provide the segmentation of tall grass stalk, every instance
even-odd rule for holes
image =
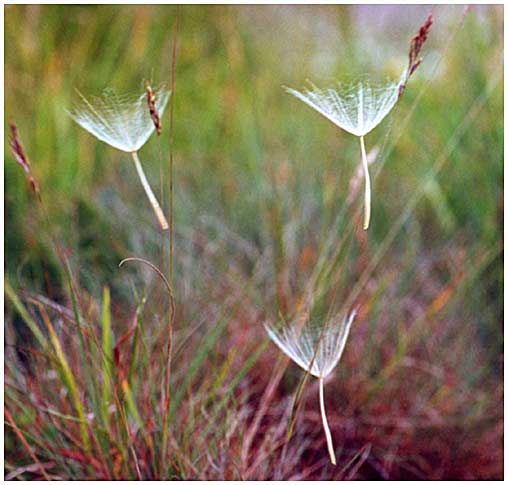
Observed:
[[[169,279],[168,283],[171,309],[171,313],[168,322],[168,332],[166,348],[166,357],[164,379],[164,404],[163,417],[162,452],[162,469],[165,470],[168,447],[169,427],[169,421],[171,402],[170,380],[171,376],[171,365],[173,341],[172,335],[176,309],[173,288],[173,252],[174,230],[174,169],[173,165],[174,149],[174,98],[176,86],[176,63],[178,31],[179,7],[177,11],[174,28],[172,56],[171,89],[173,94],[170,101],[170,123],[169,136],[170,140],[169,153],[169,258]]]
[[[149,184],[142,167],[142,166],[136,151],[131,153],[134,163],[134,164],[140,180],[147,196],[156,216],[159,224],[163,231],[168,229],[168,223],[160,206]]]

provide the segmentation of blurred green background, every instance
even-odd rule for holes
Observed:
[[[277,197],[296,220],[306,209],[317,214],[307,232],[299,226],[300,238],[327,228],[347,197],[349,181],[356,172],[358,159],[357,139],[338,130],[282,90],[284,85],[300,88],[309,79],[323,87],[364,74],[373,80],[396,79],[407,64],[408,41],[431,10],[424,6],[274,6],[185,6],[180,9],[175,106],[176,228],[179,233],[208,217],[261,249],[267,244],[267,223],[260,206],[270,197]],[[115,286],[116,263],[128,253],[151,258],[160,248],[151,213],[128,156],[96,140],[74,123],[67,114],[77,89],[86,95],[99,94],[107,87],[123,92],[143,92],[143,81],[169,82],[176,6],[6,6],[5,121],[15,120],[50,212],[52,224],[74,257],[91,292],[107,283]],[[464,12],[463,6],[436,6],[432,34],[425,48],[426,59],[406,91],[397,113],[366,138],[368,150],[375,144],[386,152],[386,138],[397,141],[374,185],[372,228],[369,232],[369,246],[376,248],[443,152],[478,97],[484,94],[491,80],[497,81],[483,108],[447,156],[446,167],[428,185],[392,251],[397,260],[411,247],[414,259],[421,253],[430,258],[442,247],[466,251],[466,261],[483,248],[499,245],[502,237],[502,83],[499,75],[502,64],[502,7],[474,7],[454,37]],[[15,275],[21,285],[36,289],[45,287],[44,272],[52,272],[52,260],[21,171],[8,152],[5,166],[6,274]],[[494,265],[487,284],[477,284],[468,305],[480,321],[477,325],[496,342],[501,340],[501,265]],[[167,183],[167,158],[169,138],[167,133],[158,140],[153,137],[139,154],[154,188]],[[271,170],[287,173],[283,193],[274,194],[266,173]],[[417,105],[412,104],[425,88]],[[163,123],[169,124],[168,110]],[[405,117],[415,107],[410,120]]]
[[[471,379],[471,392],[502,378],[503,320],[503,6],[476,6],[466,13],[463,6],[432,7],[434,22],[421,64],[395,111],[366,139],[367,149],[380,149],[379,160],[371,166],[374,175],[372,223],[366,238],[355,230],[361,224],[347,201],[359,163],[358,139],[336,128],[283,90],[283,86],[302,87],[308,79],[323,88],[362,75],[374,80],[397,79],[406,66],[409,41],[432,9],[428,6],[29,6],[5,6],[5,123],[15,120],[47,206],[52,229],[67,249],[81,285],[93,297],[99,297],[104,285],[112,286],[114,303],[120,308],[131,300],[131,290],[117,268],[121,258],[134,255],[159,262],[161,237],[128,155],[109,147],[82,130],[67,114],[77,89],[86,95],[98,95],[106,88],[128,93],[143,93],[145,78],[154,84],[170,81],[175,18],[179,16],[174,116],[176,264],[176,288],[182,322],[200,312],[192,295],[211,301],[227,299],[228,285],[220,283],[224,275],[236,281],[247,277],[268,247],[289,267],[291,293],[299,294],[322,242],[339,213],[336,235],[353,234],[341,290],[347,298],[368,264],[380,257],[365,287],[363,332],[373,332],[387,320],[390,335],[448,305],[437,326],[453,321],[449,336],[438,344],[431,339],[436,326],[423,324],[424,358],[439,365],[463,334],[468,336],[455,363],[460,379]],[[7,150],[5,156],[5,271],[13,285],[65,301],[59,267],[23,174]],[[164,115],[162,137],[153,136],[139,153],[149,179],[167,208],[169,108]],[[270,316],[279,313],[272,282],[261,277],[252,304]],[[378,374],[387,355],[370,340],[372,360],[366,373]],[[358,196],[353,207],[361,210],[362,200]],[[485,365],[478,368],[477,354]]]

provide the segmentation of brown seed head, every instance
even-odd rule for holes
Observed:
[[[405,81],[399,86],[399,98],[400,98],[405,89],[407,82],[422,62],[423,58],[419,56],[423,46],[427,39],[433,20],[432,14],[430,14],[424,24],[420,27],[418,32],[411,40],[410,44],[408,68]]]
[[[147,103],[151,117],[153,122],[158,136],[160,136],[162,127],[160,117],[156,105],[156,101],[155,94],[150,85],[148,81],[145,82],[146,89]]]
[[[432,14],[430,14],[427,19],[425,23],[421,26],[418,32],[411,40],[409,56],[408,77],[412,75],[421,62],[423,58],[418,58],[420,54],[422,48],[424,44],[427,39],[433,20]]]
[[[9,143],[13,154],[16,161],[23,169],[31,186],[33,191],[37,194],[39,193],[39,187],[37,182],[31,173],[31,169],[29,161],[21,144],[17,127],[14,122],[10,121],[10,136]]]

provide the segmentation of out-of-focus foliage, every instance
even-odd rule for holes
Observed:
[[[177,301],[174,371],[176,439],[188,461],[177,458],[172,477],[225,478],[500,478],[502,474],[502,417],[503,281],[503,6],[437,6],[422,63],[394,111],[366,139],[367,146],[379,154],[371,168],[374,177],[371,226],[367,234],[361,231],[362,178],[358,180],[359,140],[342,132],[284,91],[283,86],[303,87],[308,79],[323,87],[367,77],[373,81],[397,80],[407,64],[409,41],[429,13],[430,6],[9,6],[5,7],[5,121],[15,120],[47,208],[51,233],[64,245],[79,286],[80,303],[93,323],[98,321],[103,286],[112,287],[113,335],[125,333],[136,305],[127,274],[139,291],[146,287],[152,292],[145,315],[149,343],[156,350],[139,363],[139,377],[130,383],[135,400],[147,413],[158,398],[155,384],[146,392],[143,372],[160,364],[161,299],[151,274],[140,268],[117,269],[121,258],[136,255],[167,267],[167,251],[161,261],[161,237],[129,157],[88,135],[67,114],[77,89],[86,95],[100,95],[105,88],[142,95],[146,78],[154,85],[170,81],[174,30],[178,14],[178,50],[174,102],[175,204],[175,290]],[[311,389],[283,463],[278,462],[283,449],[269,447],[285,437],[287,410],[301,374],[290,367],[273,396],[263,395],[272,378],[277,349],[266,345],[262,323],[294,312],[316,267],[316,315],[326,315],[336,291],[334,308],[359,302],[360,310],[333,381],[328,384],[330,424],[337,446],[337,469],[326,468],[326,449],[318,432],[317,406]],[[5,272],[14,289],[48,298],[71,308],[64,273],[52,248],[47,226],[11,153],[5,153]],[[139,152],[147,174],[168,212],[169,107],[164,114],[162,137],[153,136]],[[33,461],[11,432],[6,438],[6,461],[11,469]],[[13,331],[7,343],[31,342],[22,320],[9,303],[5,320]],[[20,410],[11,392],[5,402],[18,426],[31,430],[31,404]],[[18,379],[25,354],[19,354],[6,371],[10,385]],[[259,401],[273,407],[258,429],[253,427]],[[87,476],[75,463],[60,469],[57,474],[72,478]],[[57,449],[73,446],[63,435],[53,439]],[[218,425],[211,432],[207,414],[212,405]],[[358,468],[344,466],[361,449]],[[132,465],[126,461],[117,478],[136,476],[122,471]],[[32,442],[38,453],[49,453],[36,441]],[[68,354],[78,355],[69,336]],[[190,462],[206,475],[195,474]]]

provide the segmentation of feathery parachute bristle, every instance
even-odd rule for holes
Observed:
[[[341,85],[338,89],[321,89],[313,85],[309,88],[302,91],[286,88],[287,92],[295,96],[317,111],[337,126],[356,136],[364,136],[376,127],[389,113],[397,101],[400,82],[379,86],[374,85],[368,82],[359,82],[350,86]]]
[[[143,146],[156,128],[150,112],[147,108],[147,91],[141,95],[117,95],[111,90],[106,90],[102,96],[86,98],[78,92],[80,98],[69,113],[76,122],[86,130],[100,140],[122,151],[129,152],[136,152]],[[157,98],[157,106],[156,111],[159,118],[159,123],[170,96],[170,91],[162,84],[161,86],[152,90],[153,104]]]
[[[294,318],[290,324],[279,328],[265,322],[265,328],[269,336],[278,347],[298,365],[315,377],[319,379],[319,395],[321,412],[324,431],[331,463],[335,466],[336,460],[331,432],[327,421],[324,399],[324,380],[333,370],[339,361],[344,349],[352,322],[356,314],[356,309],[348,316],[339,315],[322,325],[315,322],[309,322],[298,317]]]
[[[314,376],[323,379],[329,375],[335,367],[340,359],[348,336],[350,327],[357,312],[353,311],[348,318],[340,315],[323,324],[319,324],[310,322],[302,326],[296,320],[290,324],[279,327],[266,323],[264,325],[269,336],[278,347],[305,371],[309,371]]]

